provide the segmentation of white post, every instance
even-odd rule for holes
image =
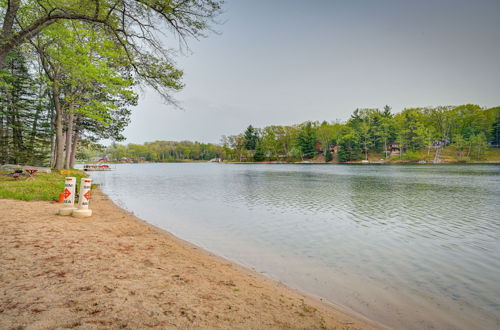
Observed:
[[[72,214],[73,216],[78,218],[89,217],[92,215],[92,210],[89,209],[89,205],[91,189],[91,179],[87,178],[82,178],[81,181],[79,198],[78,209],[74,210]]]
[[[74,177],[66,177],[65,182],[64,190],[63,195],[64,193],[64,198],[63,207],[59,209],[59,214],[62,215],[71,215],[71,214],[75,208],[74,205],[75,194],[76,186],[76,178]]]

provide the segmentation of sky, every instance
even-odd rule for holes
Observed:
[[[465,104],[472,103],[488,107],[500,105],[500,0],[366,0],[308,0],[226,0],[223,13],[214,27],[217,31],[200,40],[189,40],[190,52],[175,58],[176,63],[184,72],[185,89],[174,94],[182,109],[165,104],[158,95],[145,87],[140,94],[139,105],[133,109],[130,124],[125,131],[126,143],[141,143],[158,140],[180,141],[185,140],[218,143],[222,135],[239,134],[250,124],[256,127],[297,124],[309,120],[346,121],[355,108],[381,108],[387,104],[396,112],[409,107]]]

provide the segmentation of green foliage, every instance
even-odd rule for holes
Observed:
[[[0,30],[0,118],[0,162],[5,162],[55,165],[59,168],[71,166],[79,142],[95,143],[100,139],[124,140],[121,133],[129,121],[130,113],[128,107],[137,104],[136,85],[146,85],[157,91],[167,103],[176,104],[171,93],[183,89],[182,72],[175,66],[170,54],[174,53],[164,42],[164,32],[169,31],[185,45],[188,37],[202,38],[221,9],[221,2],[216,0],[177,1],[165,0],[112,1],[102,0],[60,1],[16,1],[0,1],[0,14],[3,24]],[[11,57],[19,51],[24,55],[17,57]],[[33,54],[33,49],[39,56],[38,61]]]
[[[325,154],[325,162],[329,162],[333,160],[333,156],[331,150],[329,149],[328,148]]]
[[[258,139],[259,138],[257,132],[250,124],[244,133],[244,146],[246,150],[255,150],[257,145]]]
[[[348,126],[346,126],[338,142],[338,158],[337,156],[339,162],[343,162],[352,161],[360,159],[361,153],[361,148],[360,139],[359,135],[356,130],[353,129]]]
[[[487,154],[487,143],[500,143],[500,107],[484,109],[476,105],[463,105],[457,107],[445,106],[422,108],[409,108],[392,115],[390,106],[385,106],[383,110],[375,109],[356,109],[346,123],[310,122],[292,126],[268,126],[261,129],[259,139],[264,154],[268,160],[280,160],[293,161],[314,158],[320,151],[316,146],[321,146],[326,161],[330,161],[329,149],[332,145],[337,147],[336,160],[340,162],[356,161],[363,158],[390,156],[389,143],[397,143],[401,153],[396,155],[391,155],[391,159],[409,160],[431,160],[437,148],[451,146],[455,153],[455,158],[459,160],[482,160]],[[252,159],[244,151],[244,141],[249,141],[251,136],[248,129],[245,133],[235,136],[225,137],[224,150],[227,159],[237,160]],[[252,127],[252,132],[258,131]]]
[[[164,141],[147,142],[143,145],[133,144],[129,144],[125,146],[114,143],[103,152],[109,156],[112,161],[120,161],[124,158],[127,158],[131,161],[137,161],[143,158],[145,161],[158,162],[183,161],[192,160],[197,160],[201,161],[216,158],[223,158],[224,148],[215,144],[184,141],[180,142]]]
[[[49,158],[47,154],[50,150],[50,138],[52,134],[52,125],[51,121],[52,113],[47,95],[47,86],[42,79],[38,79],[30,72],[26,57],[21,51],[10,52],[6,60],[4,68],[1,72],[3,84],[0,84],[0,163],[28,164],[44,166],[48,164]]]
[[[493,124],[491,124],[490,134],[487,135],[486,134],[487,139],[489,135],[489,142],[495,146],[500,148],[500,107],[496,107],[486,110],[487,115],[489,120],[488,121]]]
[[[296,142],[298,147],[302,154],[302,158],[309,159],[314,157],[316,153],[315,147],[316,145],[316,136],[314,131],[312,127],[312,122],[307,122],[303,124],[298,134]]]
[[[488,146],[487,140],[485,134],[481,132],[469,138],[471,147],[470,157],[479,160],[484,158],[485,152]]]
[[[406,160],[416,161],[420,159],[420,155],[419,152],[415,151],[407,151],[403,156],[402,158]]]
[[[257,144],[255,152],[253,156],[254,161],[262,161],[266,158],[265,157],[261,144]]]

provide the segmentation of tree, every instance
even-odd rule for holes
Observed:
[[[392,108],[388,105],[385,105],[384,108],[383,115],[382,113],[383,117],[387,118],[391,118],[392,117],[392,113],[391,112]]]
[[[78,21],[90,24],[105,31],[108,39],[122,46],[130,56],[131,62],[136,66],[138,57],[144,60],[152,55],[155,59],[165,59],[168,52],[160,40],[161,31],[167,29],[174,32],[183,42],[187,36],[201,37],[208,28],[214,17],[220,12],[222,2],[215,0],[118,0],[114,1],[102,0],[85,0],[77,1],[57,0],[49,1],[27,0],[9,0],[0,2],[2,18],[2,28],[0,32],[0,67],[2,67],[6,56],[11,51],[39,34],[56,23],[64,21]],[[146,76],[147,70],[143,71],[137,66],[137,70],[146,80],[151,78]],[[153,80],[162,79],[157,75]]]
[[[389,142],[394,139],[395,134],[394,123],[393,117],[384,115],[381,119],[380,122],[379,126],[377,128],[377,134],[379,138],[379,140],[383,146],[383,150],[386,157],[387,157],[387,152],[388,142]]]
[[[396,130],[396,137],[397,141],[400,145],[401,153],[405,150],[415,151],[420,149],[425,146],[423,132],[422,127],[423,123],[422,118],[423,114],[421,109],[415,108],[411,108],[409,109],[405,109],[394,117]]]
[[[327,149],[325,153],[325,162],[328,162],[332,161],[333,157],[332,153],[330,149]]]
[[[50,123],[50,109],[47,109],[47,98],[45,92],[46,87],[42,80],[34,78],[27,61],[28,53],[20,49],[9,54],[6,60],[6,64],[2,73],[3,82],[0,86],[0,162],[21,164],[46,165],[48,152],[50,148],[50,138],[51,134]]]
[[[471,156],[476,159],[482,159],[486,150],[488,146],[487,140],[485,135],[484,133],[480,133],[476,135],[475,135],[470,138],[471,152]]]
[[[296,153],[294,151],[295,143],[299,131],[297,127],[293,126],[285,126],[277,132],[277,140],[282,149],[282,153],[285,157],[287,161],[288,161],[294,157]]]
[[[262,146],[259,142],[256,147],[255,152],[253,156],[254,161],[262,161],[266,158],[265,157]]]
[[[486,138],[490,146],[495,147],[500,147],[500,107],[492,107],[494,108],[485,109],[484,112],[486,116],[487,125],[489,126],[485,133]]]
[[[457,106],[450,112],[453,117],[453,126],[452,130],[453,134],[460,134],[467,140],[471,137],[480,133],[487,131],[490,126],[486,113],[482,110],[480,106],[476,105],[466,104],[468,105]]]
[[[371,128],[368,122],[362,122],[359,126],[359,132],[361,139],[363,147],[363,149],[365,153],[365,160],[368,160],[368,151],[372,145],[371,134]]]
[[[341,162],[351,161],[359,159],[361,151],[360,144],[360,139],[358,134],[356,130],[355,130],[349,126],[345,126],[341,136],[338,142],[338,161]]]
[[[453,137],[453,142],[454,140],[453,146],[455,149],[456,150],[458,159],[461,160],[464,158],[466,149],[467,149],[468,144],[467,142],[461,134],[455,134]]]
[[[119,108],[120,104],[135,104],[136,96],[131,89],[133,82],[127,72],[120,65],[126,56],[123,50],[105,42],[102,35],[99,31],[86,31],[82,25],[74,23],[68,27],[58,24],[48,28],[32,42],[38,53],[47,78],[50,79],[56,116],[54,126],[56,134],[56,155],[54,165],[56,169],[70,168],[75,157],[80,130],[75,124],[85,122],[77,119],[84,117],[98,122],[106,127],[112,120],[111,113]],[[63,129],[66,128],[65,139]]]
[[[244,146],[246,150],[255,150],[257,145],[258,137],[256,130],[251,126],[253,125],[249,125],[244,134]]]
[[[323,122],[321,125],[316,128],[316,135],[322,147],[325,154],[329,150],[334,137],[335,131],[335,129],[333,125],[329,125],[327,122]]]
[[[303,158],[307,159],[314,158],[315,154],[316,137],[311,122],[304,123],[299,131],[297,138],[297,145],[301,152]]]

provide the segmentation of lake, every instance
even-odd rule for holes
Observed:
[[[172,163],[168,164],[120,164],[111,172],[91,172],[92,178],[113,201],[146,221],[216,254],[253,269],[292,287],[355,312],[393,328],[416,329],[431,328],[448,329],[500,329],[500,165],[312,165]]]

